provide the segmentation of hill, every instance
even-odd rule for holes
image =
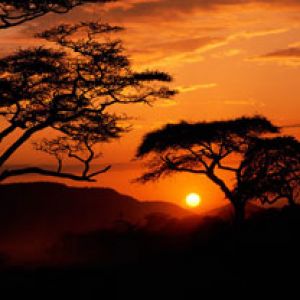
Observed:
[[[121,219],[133,223],[141,222],[146,216],[155,213],[165,214],[175,218],[183,218],[189,216],[189,212],[173,204],[165,202],[141,202],[129,196],[123,195],[112,189],[106,188],[85,188],[69,187],[65,185],[56,183],[39,182],[37,183],[24,183],[6,184],[0,186],[0,235],[1,241],[0,252],[9,253],[13,257],[19,259],[29,259],[34,258],[50,247],[56,241],[67,233],[78,234],[94,230],[98,230],[112,226],[115,221]]]

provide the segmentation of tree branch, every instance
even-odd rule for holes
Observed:
[[[235,173],[238,172],[238,168],[234,168],[229,166],[223,166],[219,161],[218,164],[217,163],[219,169],[230,171],[235,172]]]
[[[186,149],[202,164],[207,171],[208,169],[209,168],[207,164],[199,154],[194,151],[191,147],[183,147]]]
[[[0,133],[0,142],[1,144],[2,140],[15,130],[18,127],[14,125],[16,124],[12,124],[6,128],[1,132]]]
[[[89,177],[91,178],[103,173],[104,173],[111,169],[111,165],[110,165],[106,167],[101,170],[91,173],[88,177]]]
[[[88,173],[90,168],[90,164],[91,162],[94,158],[95,154],[91,146],[90,146],[88,141],[86,139],[84,143],[89,153],[89,155],[87,159],[86,159],[84,163],[85,167],[83,171],[82,176],[86,176]]]
[[[188,168],[180,167],[173,166],[175,167],[172,169],[180,172],[186,172],[196,174],[206,174],[206,171],[200,170],[196,170]]]
[[[288,199],[288,196],[286,195],[279,195],[273,198],[274,199],[270,199],[265,195],[264,194],[261,198],[260,196],[262,204],[265,204],[266,203],[271,205],[272,204],[276,203],[278,200],[286,198]]]
[[[198,170],[185,167],[178,167],[177,163],[171,160],[168,156],[164,157],[161,157],[161,158],[165,163],[169,169],[181,172],[185,172],[197,174],[205,174],[208,172],[203,170]]]
[[[0,29],[6,29],[12,27],[14,27],[26,22],[42,16],[46,14],[48,12],[46,11],[42,11],[44,12],[40,12],[33,15],[24,15],[19,18],[19,21],[17,18],[13,17],[6,17],[2,16],[0,17],[2,24],[0,24]]]
[[[45,122],[29,129],[14,143],[1,155],[0,160],[0,167],[4,164],[17,149],[21,146],[35,133],[49,126],[47,122]]]
[[[81,176],[70,173],[65,173],[49,170],[44,169],[37,167],[32,167],[17,169],[11,170],[7,170],[3,171],[0,175],[0,182],[6,180],[7,178],[14,177],[22,175],[36,174],[45,176],[63,178],[78,181],[95,182],[96,180],[92,178],[109,170],[112,166],[107,166],[107,167],[86,176]]]
[[[227,198],[232,202],[233,202],[234,197],[232,192],[230,190],[226,185],[224,181],[213,173],[214,172],[208,172],[206,173],[208,177],[208,178],[212,180],[215,184],[219,186]]]

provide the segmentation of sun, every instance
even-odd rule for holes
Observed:
[[[201,203],[201,198],[199,194],[195,193],[189,193],[186,197],[185,199],[186,205],[193,208],[199,206]]]

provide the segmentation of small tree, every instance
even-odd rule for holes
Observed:
[[[137,158],[143,158],[147,155],[152,155],[152,159],[147,163],[149,170],[138,180],[145,182],[152,180],[157,180],[163,176],[179,172],[183,172],[204,175],[217,185],[223,192],[226,198],[230,201],[234,208],[235,212],[235,219],[238,224],[244,220],[244,211],[245,203],[244,199],[236,194],[234,188],[230,188],[225,179],[220,176],[217,170],[224,170],[234,174],[236,183],[240,181],[241,164],[237,163],[236,165],[228,164],[228,159],[233,158],[243,160],[243,156],[251,144],[254,138],[267,133],[277,133],[278,129],[268,120],[259,116],[250,118],[244,117],[227,121],[223,121],[192,123],[182,122],[178,124],[168,124],[161,129],[151,132],[145,136],[143,141],[139,147],[137,153]]]
[[[3,29],[18,25],[30,20],[40,17],[50,12],[57,13],[61,14],[69,11],[76,6],[80,6],[87,3],[102,3],[114,1],[115,0],[1,0],[0,7],[0,29]]]
[[[235,192],[241,197],[245,197],[244,201],[248,201],[256,199],[260,200],[262,204],[272,204],[281,199],[286,199],[291,206],[294,206],[299,199],[300,195],[300,144],[294,137],[284,136],[286,137],[267,138],[255,140],[247,152],[241,168],[240,184],[236,187]]]
[[[119,137],[129,128],[122,125],[127,116],[113,114],[112,106],[140,103],[149,104],[159,98],[169,98],[175,93],[160,82],[170,82],[171,78],[168,74],[156,71],[135,72],[131,69],[129,60],[124,53],[120,40],[110,40],[110,34],[121,30],[121,28],[99,23],[81,23],[74,25],[63,25],[45,32],[39,35],[49,41],[56,43],[56,50],[43,47],[20,51],[0,60],[0,114],[6,121],[7,126],[0,131],[0,141],[4,147],[5,139],[13,133],[21,131],[21,135],[0,154],[0,166],[3,170],[0,174],[0,181],[12,176],[16,176],[31,173],[81,180],[92,181],[95,176],[108,168],[89,173],[92,160],[96,157],[93,148],[97,143],[108,142]],[[59,137],[49,141],[45,141],[39,146],[35,143],[35,148],[52,155],[58,160],[59,165],[56,171],[48,170],[35,167],[12,169],[5,167],[9,159],[20,147],[37,133],[47,129],[58,133]],[[62,172],[61,161],[63,157],[73,158],[84,164],[84,172],[80,175]],[[81,153],[84,157],[77,156]]]

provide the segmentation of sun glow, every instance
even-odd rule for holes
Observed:
[[[186,205],[192,208],[199,206],[201,203],[201,198],[199,194],[195,193],[191,193],[187,195],[185,199]]]

